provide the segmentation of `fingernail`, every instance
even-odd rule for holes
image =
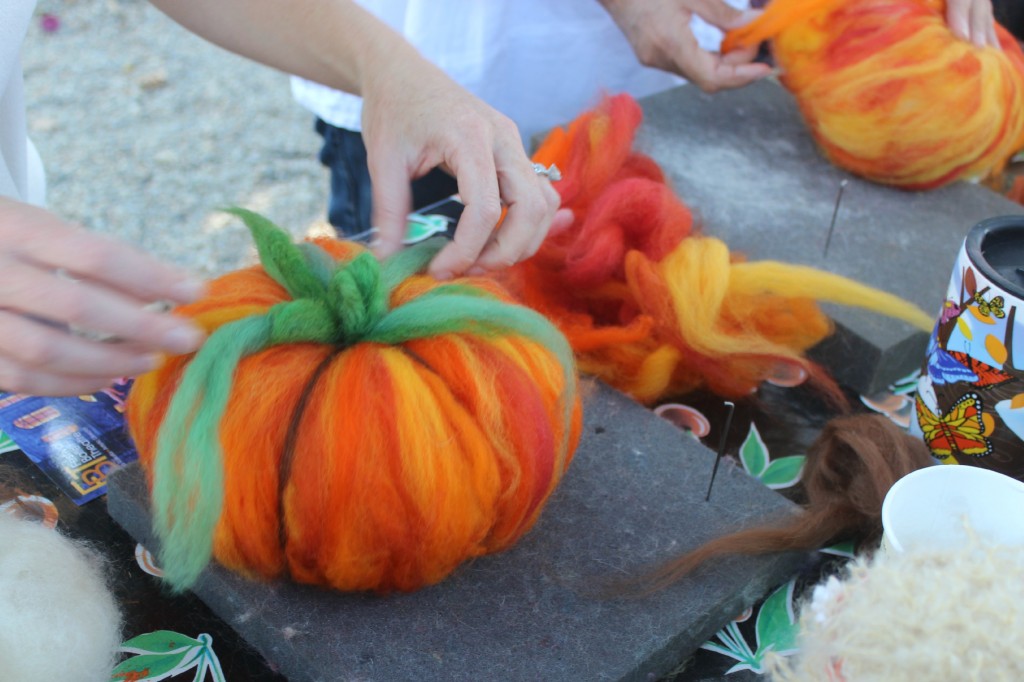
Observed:
[[[445,281],[452,279],[453,273],[449,271],[440,271],[433,274],[436,280]]]
[[[467,275],[475,277],[485,275],[487,271],[483,268],[479,266],[475,266],[468,270]]]
[[[183,325],[176,327],[165,334],[163,341],[164,347],[169,351],[180,354],[190,352],[197,349],[202,343],[204,338],[203,332],[196,327]]]
[[[185,303],[194,301],[198,299],[204,294],[206,287],[205,283],[200,280],[190,278],[179,282],[171,287],[170,293],[174,300]]]

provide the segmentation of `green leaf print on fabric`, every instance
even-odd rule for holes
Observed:
[[[799,481],[802,469],[806,459],[804,455],[793,455],[772,460],[765,444],[755,424],[752,422],[748,434],[740,448],[740,460],[745,470],[753,477],[759,480],[770,488],[779,489],[790,487],[794,485]]]
[[[718,653],[738,661],[726,674],[747,670],[760,674],[764,673],[764,658],[770,652],[784,656],[791,655],[796,652],[795,642],[798,629],[793,606],[793,594],[795,587],[795,580],[790,580],[770,595],[762,604],[757,614],[755,625],[756,646],[752,647],[745,639],[736,622],[730,622],[710,640],[701,646],[702,649]]]
[[[112,673],[111,682],[157,682],[195,670],[193,682],[202,682],[208,678],[215,682],[226,682],[222,667],[212,647],[212,637],[204,632],[195,639],[173,631],[160,630],[135,637],[123,643],[120,650],[138,655],[127,659],[116,666]]]

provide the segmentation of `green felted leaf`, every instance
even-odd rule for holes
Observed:
[[[128,640],[121,645],[122,650],[140,653],[165,654],[193,646],[202,646],[201,642],[177,632],[165,630],[160,630],[143,634]]]
[[[388,296],[395,287],[413,274],[423,272],[433,259],[448,241],[442,237],[435,237],[401,250],[392,255],[383,263],[382,272],[382,278],[385,291]]]
[[[803,454],[779,458],[771,461],[759,479],[771,489],[780,489],[790,487],[799,481],[806,458]]]
[[[770,595],[763,603],[758,613],[755,626],[757,641],[757,654],[761,657],[769,650],[781,656],[796,650],[796,639],[798,631],[797,622],[793,609],[793,594],[795,587],[795,580],[791,580]]]
[[[335,342],[339,323],[323,301],[314,299],[301,299],[274,305],[268,312],[271,325],[268,343],[272,345],[303,342],[311,342],[323,344],[330,344]]]
[[[265,348],[270,336],[271,324],[269,315],[257,315],[229,322],[215,331],[189,364],[171,401],[157,438],[157,450],[154,462],[154,483],[152,491],[154,526],[162,546],[160,562],[167,580],[175,591],[182,591],[194,583],[212,555],[213,530],[220,517],[223,500],[223,461],[217,429],[229,398],[233,373],[240,359]]]
[[[740,448],[740,458],[744,468],[750,475],[759,479],[767,467],[769,457],[767,449],[757,429],[756,425],[752,422],[747,436]]]
[[[294,244],[289,234],[263,216],[243,208],[234,207],[226,209],[226,212],[242,219],[252,234],[263,266],[267,273],[287,290],[293,299],[306,298],[316,298],[324,296],[324,287],[320,279],[300,248]]]
[[[183,672],[182,665],[188,655],[193,652],[192,648],[169,654],[144,654],[127,659],[116,666],[113,670],[111,676],[111,682],[122,682],[127,679],[136,682],[155,682]]]
[[[309,242],[299,242],[296,247],[302,252],[311,270],[325,289],[339,264],[325,251],[317,245]]]

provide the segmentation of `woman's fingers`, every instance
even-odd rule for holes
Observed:
[[[182,354],[196,350],[203,341],[204,332],[189,320],[150,309],[146,305],[158,300],[190,302],[200,295],[204,287],[185,273],[127,245],[71,225],[43,209],[0,198],[0,314],[4,333],[0,339],[0,389],[46,395],[85,393],[105,387],[114,378],[148,371],[156,366],[162,353]],[[117,339],[104,343],[72,333],[76,330]]]

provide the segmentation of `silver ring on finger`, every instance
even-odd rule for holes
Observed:
[[[542,164],[538,163],[533,163],[533,171],[538,175],[543,176],[552,181],[558,181],[562,179],[561,172],[555,164],[551,164],[548,168]]]

